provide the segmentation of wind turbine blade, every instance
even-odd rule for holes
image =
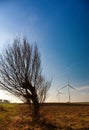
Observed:
[[[68,86],[66,85],[63,87],[59,89],[63,89]]]
[[[59,92],[59,90],[57,89],[58,94]]]
[[[69,87],[75,90],[77,90],[75,88],[70,85],[69,86]]]
[[[56,96],[59,96],[59,94],[64,94],[61,92],[57,89],[56,88],[57,94]]]

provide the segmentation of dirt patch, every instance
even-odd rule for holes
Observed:
[[[89,130],[89,106],[87,105],[82,105],[84,106],[78,105],[69,105],[51,104],[45,104],[42,108],[40,112],[41,116],[41,117],[38,123],[37,124],[32,122],[32,115],[31,111],[27,105],[23,104],[18,104],[18,105],[11,107],[13,106],[7,107],[1,107],[0,116],[0,130]]]

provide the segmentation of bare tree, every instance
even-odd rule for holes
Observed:
[[[11,93],[20,98],[24,101],[27,101],[30,107],[31,104],[32,106],[33,114],[33,119],[34,121],[38,120],[39,116],[40,103],[44,102],[45,101],[48,90],[50,88],[51,82],[46,80],[42,73],[41,64],[41,57],[39,52],[38,49],[37,45],[33,45],[35,46],[29,44],[26,39],[21,40],[19,39],[15,39],[12,45],[8,45],[7,49],[2,53],[0,55],[0,85],[2,88],[2,89],[6,90]]]

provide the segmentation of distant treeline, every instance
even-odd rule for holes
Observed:
[[[9,100],[1,99],[0,98],[0,103],[10,103]]]

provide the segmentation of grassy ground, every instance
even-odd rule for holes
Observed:
[[[41,115],[40,124],[36,124],[32,123],[31,112],[26,104],[0,104],[0,130],[89,130],[89,105],[85,104],[46,104],[43,106],[41,112],[40,110]]]

